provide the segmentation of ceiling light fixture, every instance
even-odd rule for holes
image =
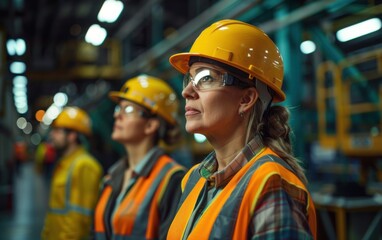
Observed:
[[[373,32],[377,31],[381,28],[382,24],[381,20],[378,18],[374,18],[349,26],[338,31],[337,30],[336,36],[339,41],[344,42],[360,37]]]
[[[24,62],[15,61],[10,64],[10,72],[14,74],[23,74],[26,70],[26,66]]]
[[[310,40],[306,40],[308,41],[305,41],[300,44],[300,48],[301,52],[305,54],[309,54],[315,51],[316,50],[316,46],[314,42]]]
[[[106,0],[103,4],[99,12],[97,17],[99,22],[105,22],[112,23],[116,21],[121,13],[124,7],[123,3],[121,1],[113,0]]]
[[[98,46],[102,44],[105,39],[107,35],[107,31],[103,28],[97,24],[92,24],[94,25],[91,25],[87,32],[85,36],[85,41],[89,43],[95,45],[93,46]]]
[[[26,50],[26,44],[24,39],[19,39],[13,40],[15,39],[9,39],[7,42],[6,47],[7,45],[7,51],[10,56],[12,56],[16,55],[21,56],[25,54]]]

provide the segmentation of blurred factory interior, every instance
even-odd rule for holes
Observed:
[[[119,89],[124,81],[139,74],[149,74],[166,80],[176,90],[181,100],[182,76],[171,67],[168,61],[169,55],[187,50],[203,28],[220,19],[237,19],[259,26],[273,39],[280,50],[284,60],[285,74],[283,89],[288,99],[281,104],[289,108],[294,136],[293,140],[295,153],[303,162],[317,210],[319,239],[382,239],[382,7],[381,0],[189,0],[185,1],[169,0],[105,0],[31,1],[19,0],[0,1],[0,217],[1,239],[38,239],[46,204],[47,185],[41,163],[35,159],[39,144],[46,140],[50,123],[64,105],[78,105],[90,113],[94,135],[89,143],[94,154],[106,169],[124,153],[122,147],[110,139],[113,123],[113,103],[107,97],[108,91]],[[175,149],[169,149],[174,158],[189,166],[199,161],[211,151],[210,146],[197,136],[191,136],[184,131],[184,139]],[[105,2],[116,3],[115,9],[106,10],[106,15],[100,14]],[[184,115],[184,109],[180,107],[180,117]],[[183,127],[185,119],[181,117],[180,121]]]

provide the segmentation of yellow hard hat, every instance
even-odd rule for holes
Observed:
[[[70,129],[82,133],[86,135],[90,135],[91,133],[91,121],[87,113],[83,110],[77,107],[68,107],[70,106],[63,108],[62,112],[61,112],[53,122],[52,125],[54,127]]]
[[[176,117],[178,109],[178,101],[175,93],[173,89],[163,80],[147,75],[140,75],[130,79],[125,82],[120,91],[113,91],[109,93],[109,97],[114,101],[117,102],[122,99],[134,102],[144,107],[149,110],[153,114],[157,114],[169,123],[175,126],[176,122]]]
[[[283,67],[283,61],[278,49],[272,40],[260,29],[252,25],[236,20],[222,20],[213,24],[204,30],[194,42],[189,52],[176,54],[170,57],[170,63],[179,71],[184,74],[189,71],[189,61],[192,56],[210,59],[223,63],[249,74],[247,78],[252,79],[256,78],[271,88],[275,93],[273,101],[278,102],[285,100],[285,95],[281,88],[284,74]]]

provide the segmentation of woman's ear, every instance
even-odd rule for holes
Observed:
[[[150,134],[152,134],[159,130],[160,124],[160,120],[156,118],[150,118],[147,122],[145,126],[145,133],[149,135]]]
[[[241,99],[239,110],[239,114],[241,114],[249,111],[254,105],[258,98],[258,94],[255,88],[253,87],[252,87],[244,90],[244,93]]]
[[[76,142],[77,139],[79,135],[76,131],[68,131],[67,134],[67,138],[69,142]]]

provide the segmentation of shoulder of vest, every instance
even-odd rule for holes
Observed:
[[[186,183],[189,180],[190,176],[196,174],[194,173],[198,173],[198,171],[197,170],[200,164],[195,164],[197,165],[192,166],[187,172],[183,179]]]
[[[113,175],[122,170],[122,173],[126,167],[125,160],[123,159],[119,159],[119,160],[110,166],[107,172],[108,175]]]
[[[100,164],[92,155],[88,154],[85,153],[78,156],[74,159],[73,160],[71,168],[74,170],[72,171],[77,171],[84,168],[90,168],[95,170],[102,169],[101,165]]]
[[[189,180],[191,175],[192,175],[191,179],[193,182],[196,181],[200,177],[197,170],[200,164],[201,163],[197,164],[190,168],[185,175],[182,180],[181,186],[182,188],[182,190],[184,190],[186,185]],[[197,179],[195,179],[196,177]]]
[[[171,157],[168,155],[165,154],[163,155],[158,159],[162,159],[162,158],[166,160],[170,165],[171,163],[171,167],[174,169],[174,168],[178,170],[179,171],[186,171],[186,168],[177,162]]]
[[[261,185],[265,184],[271,177],[278,177],[286,182],[291,183],[297,187],[302,189],[307,192],[306,186],[298,177],[294,170],[282,159],[276,155],[271,154],[267,154],[262,156],[253,163],[249,170],[246,174],[249,178],[253,178],[261,176],[259,180],[261,179],[262,183]],[[281,167],[267,167],[266,165],[270,163],[275,163]],[[254,174],[258,169],[260,175]]]
[[[281,158],[275,153],[272,151],[268,151],[270,152],[262,156],[258,159],[256,161],[254,164],[257,164],[262,165],[268,162],[272,162],[276,163],[280,165],[294,174],[296,174],[292,167],[285,161]]]

